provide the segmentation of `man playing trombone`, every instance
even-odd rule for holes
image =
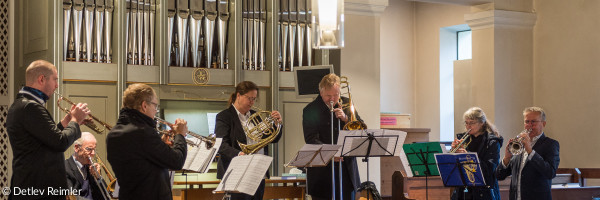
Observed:
[[[521,133],[515,138],[509,140],[504,157],[501,161],[496,170],[496,177],[500,180],[504,180],[507,176],[512,175],[511,179],[509,200],[552,200],[551,189],[551,184],[552,180],[556,175],[556,171],[560,162],[559,153],[559,143],[555,140],[545,136],[543,129],[546,124],[546,116],[544,110],[538,107],[529,107],[523,111],[525,131]]]
[[[319,96],[303,109],[303,125],[304,137],[306,144],[333,144],[337,143],[339,132],[338,127],[342,127],[350,121],[349,118],[350,113],[347,114],[340,106],[338,102],[340,98],[340,77],[332,73],[324,76],[319,84]],[[339,175],[339,169],[338,164],[335,164],[335,177],[336,191],[332,190],[332,174],[331,165],[334,164],[330,162],[326,167],[314,167],[308,168],[307,175],[307,185],[309,194],[314,199],[332,199],[333,192],[336,193],[336,198],[340,198]],[[343,179],[343,199],[351,199],[351,193],[357,189],[360,185],[358,170],[358,166],[354,158],[345,158],[342,165]],[[332,111],[334,116],[333,125],[333,142],[331,136],[331,115]],[[349,98],[342,98],[344,104],[349,102]],[[343,160],[336,158],[336,162]],[[358,121],[362,121],[358,115]]]
[[[187,153],[187,145],[185,140],[188,130],[186,121],[178,118],[171,128],[175,132],[172,147],[163,142],[156,128],[156,122],[154,118],[159,109],[159,102],[157,96],[152,87],[145,84],[132,84],[123,92],[123,102],[117,123],[111,130],[106,139],[107,149],[107,159],[112,166],[119,183],[119,199],[142,199],[146,200],[153,199],[172,199],[171,186],[171,181],[168,170],[182,170]]]
[[[104,199],[110,199],[110,197],[106,198],[103,197],[102,193],[105,188],[101,188],[91,173],[100,174],[99,170],[94,173],[90,157],[95,157],[97,140],[90,132],[83,132],[80,138],[75,141],[73,146],[74,154],[64,161],[67,175],[67,182],[69,187],[75,189],[80,189],[78,196],[84,199],[91,199],[95,200]],[[100,169],[99,164],[95,164],[95,169]]]
[[[9,110],[6,125],[13,154],[11,188],[46,190],[50,187],[56,189],[66,189],[67,185],[64,162],[64,152],[81,134],[80,127],[90,112],[85,103],[79,103],[71,107],[69,114],[64,117],[60,123],[56,124],[45,107],[46,102],[58,86],[58,76],[56,66],[46,61],[38,60],[31,63],[26,70],[26,86],[21,89]],[[11,191],[9,199],[61,198],[64,194],[51,195],[55,193],[47,193],[36,196],[22,196],[25,194],[15,194]]]

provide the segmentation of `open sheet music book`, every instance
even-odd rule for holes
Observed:
[[[221,181],[214,192],[223,192],[244,193],[250,195],[254,195],[272,162],[273,158],[265,155],[257,154],[238,156],[233,158],[224,175]]]
[[[183,169],[202,173],[206,173],[212,161],[217,153],[222,141],[222,138],[216,138],[215,143],[210,149],[206,149],[206,143],[203,141],[197,141],[201,145],[195,146],[188,146],[188,151],[186,159],[184,164]],[[191,138],[192,140],[197,138]]]
[[[311,167],[326,166],[335,154],[340,148],[340,145],[318,144],[305,144],[297,153],[297,155],[290,162],[285,165],[287,167]]]

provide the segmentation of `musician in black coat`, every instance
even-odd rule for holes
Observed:
[[[496,175],[499,180],[503,180],[512,174],[509,195],[509,200],[552,200],[551,186],[552,180],[556,175],[556,171],[560,163],[559,151],[560,147],[559,142],[546,136],[543,131],[546,124],[546,116],[544,110],[538,107],[530,107],[525,109],[523,113],[525,130],[531,130],[529,132],[525,131],[518,136],[523,138],[522,142],[523,152],[517,155],[513,155],[509,150],[512,139],[509,142],[506,149],[505,155],[501,163],[496,170]]]
[[[222,138],[222,143],[219,149],[220,158],[218,162],[217,177],[218,179],[222,179],[232,159],[237,156],[246,154],[241,149],[238,143],[238,141],[244,144],[254,144],[258,142],[247,138],[242,124],[246,124],[249,117],[257,111],[251,109],[256,101],[258,93],[258,89],[257,85],[249,81],[243,81],[236,86],[236,90],[231,96],[228,103],[230,108],[224,110],[217,114],[215,132],[217,138]],[[265,183],[263,179],[259,187],[253,196],[242,194],[232,194],[232,199],[248,199],[259,200],[263,198]],[[280,113],[277,111],[271,111],[271,117],[280,123],[282,119]],[[265,148],[259,150],[254,154],[268,154],[268,150],[265,146]],[[277,143],[283,133],[279,133],[272,143]],[[263,138],[268,137],[266,134]]]
[[[498,165],[500,156],[500,148],[503,142],[503,138],[499,134],[495,126],[489,121],[481,108],[477,107],[472,107],[465,112],[463,116],[465,127],[469,132],[470,136],[464,144],[468,144],[466,148],[459,147],[456,153],[476,152],[477,154],[486,185],[485,186],[471,187],[466,187],[466,193],[464,187],[455,188],[451,197],[452,200],[461,200],[465,199],[472,200],[500,200],[498,181],[495,175],[495,170]],[[462,140],[456,139],[452,144],[453,150]],[[458,138],[462,138],[463,134],[459,134]]]
[[[56,67],[47,61],[38,60],[31,63],[26,70],[26,86],[21,89],[17,95],[16,99],[9,109],[7,119],[6,126],[13,154],[12,168],[13,172],[10,185],[12,190],[8,199],[64,199],[65,193],[50,193],[47,188],[60,189],[68,189],[64,161],[64,152],[81,134],[79,126],[90,112],[86,104],[78,104],[71,107],[70,114],[65,116],[60,123],[56,124],[52,117],[45,107],[46,102],[58,86],[58,77]],[[16,193],[16,188],[36,190],[40,193],[28,195],[20,192]]]
[[[106,188],[101,188],[94,175],[92,175],[94,168],[98,170],[100,169],[100,165],[96,162],[93,168],[90,158],[95,156],[95,152],[97,142],[94,136],[88,132],[83,132],[81,137],[75,141],[73,146],[74,150],[74,154],[65,160],[65,165],[67,177],[67,185],[71,188],[80,190],[79,194],[75,196],[79,199],[108,200],[112,197],[106,190]],[[100,174],[100,172],[96,170],[95,174]]]
[[[171,180],[169,176],[169,169],[174,170],[182,169],[187,153],[187,146],[185,138],[188,132],[186,120],[177,119],[172,127],[174,134],[172,147],[166,144],[157,133],[154,117],[159,110],[159,105],[157,97],[152,87],[144,84],[133,84],[126,89],[123,95],[123,104],[117,124],[111,130],[106,139],[107,147],[107,158],[112,166],[119,184],[119,199],[142,199],[146,200],[153,199],[172,199]]]
[[[313,101],[306,106],[303,111],[303,123],[304,139],[307,144],[331,144],[331,103],[335,104],[333,125],[334,129],[334,144],[337,143],[339,133],[338,126],[338,120],[341,128],[349,121],[350,115],[349,109],[342,110],[337,104],[340,97],[340,78],[334,74],[329,74],[322,79],[319,85],[320,95]],[[313,199],[332,199],[332,182],[331,162],[325,167],[314,167],[308,168],[307,174],[308,186],[308,191]],[[356,159],[349,157],[343,158],[342,168],[343,194],[343,199],[351,199],[351,195],[361,184]],[[339,189],[339,166],[336,159],[335,166],[336,192],[336,198],[340,198]],[[344,104],[349,102],[348,98],[342,98]],[[357,120],[362,121],[357,113]]]

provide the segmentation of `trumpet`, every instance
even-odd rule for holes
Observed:
[[[189,135],[198,139],[206,144],[206,148],[209,149],[213,147],[215,143],[216,139],[216,138],[215,134],[209,134],[209,136],[204,136],[194,132],[190,131],[188,131],[187,135]],[[174,136],[173,132],[168,131],[166,130],[162,130],[160,127],[163,125],[172,126],[173,124],[161,118],[157,117],[155,117],[155,121],[157,122],[157,129],[161,135],[165,135],[171,138]],[[186,140],[187,143],[193,146],[197,146],[200,145],[190,140]]]
[[[103,134],[104,131],[112,129],[112,126],[94,116],[90,113],[91,114],[88,114],[89,118],[85,119],[83,123],[83,125],[87,126],[88,127],[95,132],[99,134]],[[72,101],[57,92],[54,93],[58,96],[57,105],[57,107],[68,115],[70,115],[70,110],[67,109],[60,106],[60,102],[63,100],[72,105],[77,105],[72,102]],[[101,127],[102,125],[105,129],[100,129],[96,123],[99,123]]]
[[[462,148],[466,148],[471,142],[473,140],[469,137],[472,136],[468,133],[472,130],[470,129],[468,130],[467,130],[461,138],[461,142],[456,145],[455,147],[450,150],[450,153],[455,153],[458,149]],[[465,143],[467,140],[468,138],[469,142]]]
[[[522,142],[524,138],[523,137],[519,137],[519,135],[517,135],[512,141],[509,145],[509,150],[512,155],[517,155],[523,153],[524,149]],[[525,133],[529,134],[532,130],[533,129],[527,129],[521,132],[521,133],[525,132]]]

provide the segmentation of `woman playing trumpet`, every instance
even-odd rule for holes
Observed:
[[[465,188],[461,187],[455,189],[452,195],[452,200],[473,199],[498,200],[500,199],[498,187],[498,182],[495,177],[494,172],[499,163],[500,149],[503,142],[503,138],[499,134],[494,125],[489,121],[481,108],[477,107],[472,107],[465,112],[463,116],[465,127],[469,131],[464,134],[470,134],[470,137],[466,140],[471,140],[462,144],[469,144],[465,147],[458,147],[457,153],[476,152],[479,159],[482,172],[483,173],[486,185],[485,187],[469,187]],[[452,144],[452,148],[454,148],[462,141],[456,138]]]

